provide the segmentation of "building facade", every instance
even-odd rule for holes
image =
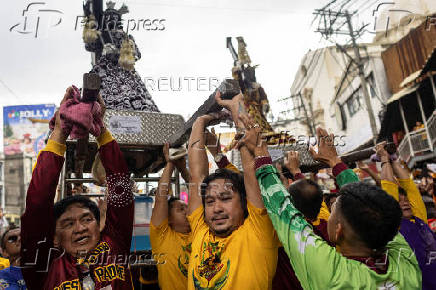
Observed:
[[[363,95],[362,87],[356,64],[347,56],[336,47],[329,47],[307,52],[302,61],[291,88],[291,96],[299,96],[292,98],[294,107],[303,107],[308,117],[302,116],[292,125],[303,129],[306,134],[312,135],[315,128],[319,126],[325,128],[337,136],[336,145],[341,154],[354,150],[370,142],[373,137]],[[390,92],[387,83],[384,65],[381,56],[384,47],[376,44],[360,45],[360,52],[364,60],[364,70],[371,102],[378,129],[380,128],[380,116],[385,103],[390,96]],[[346,53],[354,58],[353,50],[349,48]],[[289,126],[289,130],[294,129]]]
[[[16,224],[20,224],[20,217],[23,213],[25,209],[26,192],[31,179],[32,169],[32,158],[30,157],[23,156],[23,154],[16,154],[14,155],[6,155],[3,160],[4,182],[4,199],[5,203],[4,208],[4,213],[8,221]]]

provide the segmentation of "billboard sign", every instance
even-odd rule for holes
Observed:
[[[11,155],[23,153],[26,156],[36,157],[38,153],[45,145],[45,140],[49,131],[48,123],[55,113],[56,107],[54,104],[44,104],[40,105],[30,105],[8,106],[3,107],[3,126],[4,148],[4,155]]]

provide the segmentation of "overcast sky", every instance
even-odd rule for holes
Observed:
[[[147,31],[142,29],[131,32],[142,53],[142,57],[135,66],[142,78],[150,78],[171,77],[175,80],[187,77],[221,79],[231,76],[233,61],[225,44],[226,36],[243,36],[253,64],[260,64],[256,72],[258,81],[265,89],[273,108],[273,112],[278,112],[277,99],[288,96],[295,73],[302,58],[307,51],[328,44],[320,41],[320,35],[314,32],[315,27],[310,27],[313,9],[321,7],[329,1],[317,0],[294,1],[284,0],[223,0],[219,1],[199,0],[128,0],[116,1],[118,9],[125,2],[131,11],[124,19],[165,19],[163,31]],[[2,39],[0,65],[0,106],[53,103],[58,104],[66,88],[72,84],[81,85],[82,74],[91,70],[90,54],[85,50],[82,38],[82,29],[75,30],[76,16],[82,15],[82,0],[40,0],[46,4],[37,6],[28,15],[27,31],[34,31],[37,15],[40,15],[40,26],[37,39],[33,33],[25,34],[17,32],[23,30],[23,11],[31,1],[15,0],[3,3],[0,13],[0,39]],[[161,112],[181,114],[185,118],[194,112],[210,93],[205,91],[188,90],[186,80],[181,91],[150,91]],[[61,11],[61,13],[37,12],[38,9],[52,9]],[[63,20],[56,27],[47,27],[58,22],[59,16]],[[11,31],[10,27],[20,24]],[[0,143],[4,144],[0,136]]]

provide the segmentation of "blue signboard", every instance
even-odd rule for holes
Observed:
[[[53,104],[43,104],[41,105],[29,105],[9,106],[3,107],[3,125],[4,151],[5,155],[10,155],[23,153],[24,155],[34,157],[44,146],[44,141],[48,131],[48,122],[53,116],[56,110],[56,106]]]

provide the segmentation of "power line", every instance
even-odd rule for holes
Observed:
[[[357,30],[354,30],[352,22],[352,17],[356,15],[358,12],[349,13],[348,10],[343,11],[334,11],[322,9],[317,9],[314,14],[324,20],[319,22],[323,25],[319,25],[316,31],[321,33],[326,39],[330,39],[334,35],[348,35],[352,43],[352,47],[354,51],[354,57],[350,57],[343,47],[336,42],[336,46],[341,49],[341,51],[349,56],[350,60],[356,64],[358,69],[358,73],[360,80],[367,110],[374,141],[376,143],[377,130],[374,113],[372,108],[366,77],[365,79],[364,64],[364,60],[360,55],[360,48],[357,44],[357,40],[363,33],[366,26],[365,24]],[[338,19],[345,19],[345,23],[347,24],[348,31],[342,30],[343,24],[338,27],[336,23]],[[348,72],[343,76],[346,77]]]

